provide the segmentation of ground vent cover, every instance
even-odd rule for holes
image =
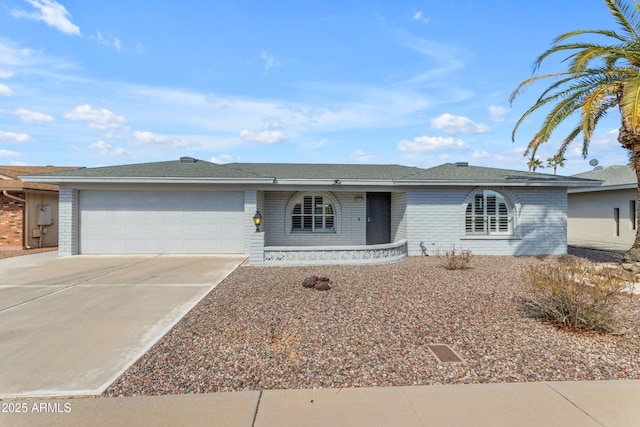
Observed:
[[[463,363],[464,361],[452,348],[445,344],[429,344],[428,347],[435,356],[440,362],[447,363]]]

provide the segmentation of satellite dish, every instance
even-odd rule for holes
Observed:
[[[597,166],[599,163],[600,162],[596,159],[592,159],[589,161],[589,165],[593,167]]]

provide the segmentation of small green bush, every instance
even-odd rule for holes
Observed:
[[[449,270],[462,270],[467,268],[471,262],[473,256],[471,250],[457,250],[453,244],[451,250],[445,251],[444,253],[437,249],[436,255],[440,260],[445,268]]]
[[[537,266],[533,266],[525,273],[525,284],[527,292],[524,301],[527,312],[534,317],[543,319],[573,330],[583,330],[604,333],[614,333],[617,329],[616,306],[632,279],[624,270],[600,266],[592,263],[572,261]]]

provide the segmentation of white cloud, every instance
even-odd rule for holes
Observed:
[[[147,131],[135,131],[134,134],[135,140],[134,145],[149,145],[161,147],[166,148],[180,148],[190,146],[187,142],[176,138],[165,135],[157,134]]]
[[[106,109],[96,110],[91,107],[91,105],[78,105],[72,112],[65,114],[65,118],[72,120],[79,120],[88,122],[89,127],[100,130],[108,130],[126,128],[126,120],[122,117],[116,115],[112,112]]]
[[[0,131],[0,141],[5,141],[13,143],[19,143],[26,142],[30,140],[31,140],[31,136],[27,134],[21,133],[8,132]]]
[[[250,130],[244,130],[240,132],[241,138],[246,141],[251,142],[263,143],[268,144],[274,144],[283,141],[288,140],[288,137],[283,132],[278,130],[270,131],[262,131],[258,132]]]
[[[501,106],[497,106],[493,105],[489,107],[490,117],[492,121],[497,122],[504,122],[508,116],[510,111],[509,109]]]
[[[142,43],[138,42],[137,41],[136,48],[136,53],[140,54],[144,52],[144,45]]]
[[[407,36],[406,43],[407,47],[427,57],[435,65],[428,69],[418,73],[407,80],[400,83],[400,85],[407,85],[409,86],[425,84],[441,78],[449,79],[452,74],[457,71],[464,68],[465,64],[462,57],[462,53],[456,46],[446,45],[416,37]],[[455,90],[461,93],[468,91],[459,87],[447,87],[448,92]]]
[[[426,17],[422,11],[416,11],[412,17],[413,21],[414,20],[425,24],[430,22],[430,17]]]
[[[264,61],[265,65],[264,70],[267,71],[272,68],[278,67],[282,64],[276,60],[274,55],[266,51],[262,51],[260,55],[261,59]]]
[[[403,140],[398,143],[397,147],[400,151],[411,152],[422,152],[444,150],[462,150],[467,148],[467,145],[461,139],[457,139],[450,137],[435,137],[422,136],[413,138],[413,141]]]
[[[53,116],[38,112],[28,110],[21,108],[17,108],[14,112],[15,115],[19,116],[22,122],[27,123],[44,123],[53,122],[56,120]]]
[[[64,6],[53,0],[23,0],[35,7],[36,11],[32,12],[16,9],[12,10],[12,15],[17,18],[26,18],[44,22],[48,25],[57,29],[67,34],[76,35],[80,35],[80,28],[70,21],[71,16]]]
[[[115,147],[103,141],[97,141],[89,146],[90,148],[97,149],[100,154],[106,156],[124,156],[129,154],[125,150],[119,147]]]
[[[221,164],[225,163],[229,163],[234,158],[230,155],[225,154],[221,154],[217,156],[213,156],[210,158],[210,162]]]
[[[431,120],[431,127],[442,131],[449,134],[473,134],[490,132],[491,130],[488,126],[476,123],[468,117],[460,116],[456,116],[448,113],[444,113],[438,117]]]
[[[12,96],[13,94],[12,90],[7,86],[3,84],[0,83],[0,96]]]
[[[493,155],[489,152],[485,150],[477,150],[473,153],[472,153],[471,157],[474,158],[479,159],[492,157],[490,156]]]
[[[20,153],[18,152],[0,149],[0,157],[16,157],[20,156]]]
[[[0,69],[0,78],[11,78],[14,74],[13,72]]]
[[[360,150],[357,150],[352,153],[351,158],[357,161],[358,162],[366,163],[367,162],[371,162],[375,160],[375,156],[364,151]]]
[[[242,130],[240,133],[241,138],[246,141],[268,144],[274,144],[279,142],[289,140],[288,136],[282,131],[285,127],[278,119],[268,119],[263,122],[262,131]]]
[[[96,41],[101,44],[114,47],[118,51],[120,51],[122,47],[122,43],[120,39],[110,34],[105,38],[100,31],[96,31],[96,36],[90,36],[89,38]]]

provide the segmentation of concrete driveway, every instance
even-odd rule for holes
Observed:
[[[100,394],[175,324],[212,289],[247,258],[243,255],[155,255],[58,257],[56,252],[49,252],[0,260],[0,397],[68,396]]]

